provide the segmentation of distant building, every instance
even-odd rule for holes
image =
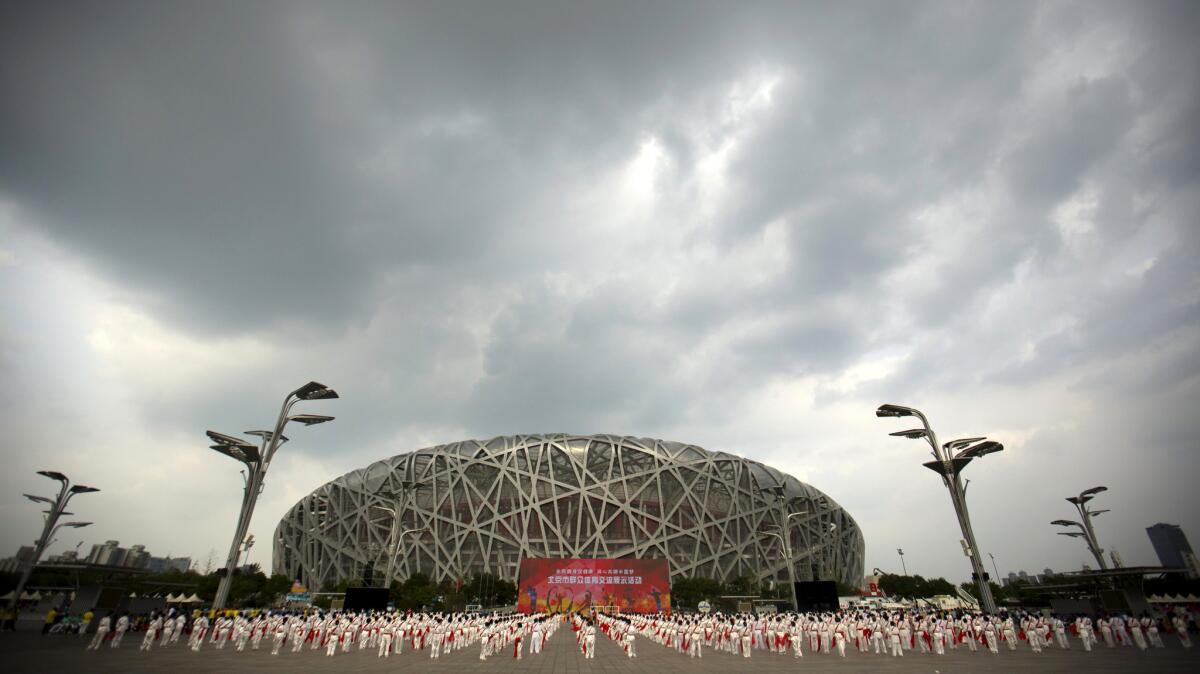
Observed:
[[[148,572],[155,573],[164,573],[170,571],[186,572],[191,567],[191,560],[189,557],[179,558],[172,558],[168,556],[164,558],[156,557],[150,557],[145,567]]]
[[[0,560],[0,572],[16,573],[21,571],[27,566],[33,562],[34,552],[34,547],[30,546],[21,546],[15,556]]]
[[[1159,523],[1145,529],[1163,567],[1180,568],[1188,566],[1184,557],[1184,553],[1192,553],[1192,549],[1182,529],[1178,525]]]
[[[78,552],[75,550],[68,550],[58,555],[51,556],[45,560],[49,563],[71,564],[78,562]]]
[[[120,547],[118,540],[109,540],[102,544],[94,544],[91,549],[87,558],[88,564],[111,565],[120,565],[123,561],[126,550]]]

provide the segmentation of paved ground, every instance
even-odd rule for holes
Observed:
[[[960,650],[941,657],[911,653],[902,658],[848,653],[847,658],[810,654],[799,660],[758,651],[749,659],[708,651],[701,660],[693,660],[639,638],[637,659],[627,660],[616,644],[600,636],[595,660],[583,660],[569,628],[559,629],[542,654],[515,661],[508,655],[479,662],[477,648],[461,650],[431,661],[426,650],[418,654],[409,652],[383,661],[367,650],[327,657],[321,652],[308,650],[271,657],[269,650],[239,653],[229,647],[219,652],[207,644],[200,653],[193,653],[181,644],[147,653],[139,652],[140,635],[131,632],[119,650],[85,651],[86,639],[26,632],[0,634],[0,672],[209,672],[213,671],[244,672],[482,672],[536,674],[718,673],[819,671],[840,672],[920,672],[928,674],[1001,671],[1050,672],[1086,671],[1090,674],[1113,672],[1200,672],[1200,647],[1185,652],[1173,638],[1165,650],[1101,649],[1089,653],[1051,649],[1037,655],[1025,649],[993,655],[985,651],[974,653]]]

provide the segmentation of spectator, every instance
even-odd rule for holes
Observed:
[[[51,628],[55,623],[58,616],[58,613],[56,609],[52,607],[47,613],[42,631],[42,634],[45,635],[49,633]]]

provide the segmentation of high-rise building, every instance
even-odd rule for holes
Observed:
[[[145,568],[151,556],[145,549],[145,545],[133,545],[128,549],[122,562],[123,566],[131,568]]]
[[[1192,549],[1182,529],[1178,525],[1159,523],[1145,529],[1163,567],[1182,568],[1187,566],[1184,556],[1185,553],[1192,553]]]
[[[34,547],[30,546],[21,546],[14,557],[8,558],[0,561],[0,571],[10,573],[18,573],[24,570],[24,568],[33,562],[34,551]]]
[[[119,541],[115,540],[109,540],[102,544],[94,544],[87,558],[87,563],[94,564],[116,566],[122,565],[127,551],[119,546]]]

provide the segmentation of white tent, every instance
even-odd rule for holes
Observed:
[[[175,596],[173,593],[168,593],[166,599],[166,603],[170,604],[175,603],[179,603],[180,597]]]
[[[194,593],[191,596],[185,599],[181,600],[182,602],[191,603],[201,603],[204,601]]]
[[[1152,595],[1147,598],[1148,603],[1155,604],[1182,604],[1197,603],[1200,601],[1193,593],[1186,596],[1178,595]]]

